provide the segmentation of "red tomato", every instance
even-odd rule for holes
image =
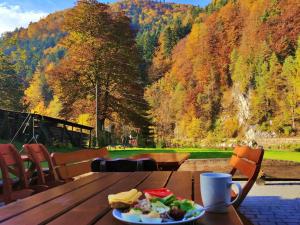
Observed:
[[[173,194],[169,189],[165,188],[161,188],[157,189],[149,189],[142,191],[145,193],[149,194],[149,195],[161,198],[163,198],[172,194]]]

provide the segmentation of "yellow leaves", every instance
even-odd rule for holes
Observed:
[[[207,43],[205,43],[205,38],[204,38],[207,34],[207,28],[205,24],[203,23],[199,23],[201,24],[194,24],[192,28],[192,30],[189,36],[188,35],[187,48],[187,53],[188,51],[189,55],[193,55],[200,52],[203,54],[204,54],[204,47],[205,47]]]
[[[58,96],[55,95],[53,98],[52,102],[51,100],[46,110],[46,115],[52,117],[58,118],[63,107],[62,104],[59,99]]]
[[[225,136],[226,137],[234,137],[237,133],[239,126],[239,125],[238,121],[236,117],[231,117],[233,118],[227,118],[223,123],[223,127],[222,132]]]
[[[203,132],[203,128],[201,127],[202,123],[200,119],[198,118],[192,117],[190,121],[186,127],[186,135],[188,138],[197,139],[201,137]]]
[[[91,124],[91,120],[93,119],[91,114],[86,113],[82,113],[84,114],[81,114],[77,117],[76,122],[82,125],[90,126]]]
[[[35,109],[37,105],[39,105],[40,102],[43,102],[44,97],[42,91],[42,85],[43,87],[42,78],[40,72],[36,72],[30,82],[29,86],[25,91],[25,101],[30,104],[30,108],[33,109]],[[39,109],[43,107],[39,106],[37,108]]]
[[[29,87],[25,90],[24,95],[25,93],[24,101],[25,99],[25,103],[29,105],[29,110],[36,113],[53,117],[59,117],[59,114],[62,108],[62,105],[58,97],[59,96],[54,95],[52,100],[49,102],[46,101],[47,94],[45,92],[46,79],[43,73],[42,75],[40,71],[37,71],[34,75],[32,79],[29,84]],[[51,64],[49,64],[49,67],[51,67]]]
[[[43,115],[45,115],[46,109],[44,103],[45,102],[37,102],[39,103],[35,104],[33,108],[30,109],[31,113],[35,113]]]
[[[184,139],[187,141],[188,139],[190,143],[191,143],[196,140],[203,137],[206,131],[205,125],[201,120],[200,118],[194,117],[196,116],[192,114],[194,113],[187,112],[181,117],[180,121],[177,122],[175,130],[175,137],[178,139]]]
[[[47,64],[45,68],[44,69],[44,70],[46,74],[52,70],[54,69],[55,65],[54,63],[51,63]]]
[[[251,69],[246,60],[243,56],[238,56],[237,60],[236,61],[232,63],[232,75],[231,73],[232,80],[234,84],[239,90],[239,91],[243,93],[247,91],[247,89],[248,85],[253,73],[252,74]]]

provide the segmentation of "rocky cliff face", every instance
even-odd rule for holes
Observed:
[[[242,126],[246,126],[247,124],[247,120],[249,119],[250,115],[250,106],[249,99],[250,95],[248,94],[244,94],[240,92],[235,88],[234,88],[233,92],[233,96],[237,104],[238,112],[238,117],[239,125]]]
[[[250,103],[252,90],[250,89],[246,94],[239,92],[238,88],[233,88],[233,97],[235,100],[237,106],[238,112],[238,117],[239,125],[244,131],[244,135],[247,140],[255,140],[261,138],[272,138],[277,137],[276,133],[274,132],[270,132],[260,131],[258,125],[249,123],[251,112]]]

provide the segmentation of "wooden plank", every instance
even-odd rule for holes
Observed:
[[[121,179],[125,178],[131,173],[113,173],[108,176],[103,177],[103,178],[79,188],[76,190],[69,193],[63,195],[48,202],[10,219],[3,222],[2,224],[17,225],[24,224],[24,220],[28,224],[32,225],[39,224],[43,224],[47,223],[70,210],[85,201],[97,194],[113,185]]]
[[[145,153],[141,154],[135,155],[129,158],[135,159],[146,158],[150,158],[154,159],[157,163],[175,163],[180,164],[184,161],[189,158],[190,154],[191,153]]]
[[[199,219],[197,224],[202,225],[243,225],[243,223],[237,213],[233,206],[229,206],[231,207],[228,207],[228,212],[226,213],[208,213],[206,212],[205,216]]]
[[[73,152],[67,153],[53,153],[52,155],[53,161],[56,167],[56,170],[60,179],[65,180],[69,180],[76,176],[82,175],[82,174],[86,173],[91,172],[91,161],[96,158],[108,156],[108,152],[107,148],[101,148],[103,149],[95,150],[81,150]]]
[[[180,165],[186,160],[189,158],[190,154],[191,153],[143,153],[145,154],[140,154],[130,157],[131,159],[150,158],[154,159],[157,163],[158,167],[162,170],[170,171],[171,170],[177,170]]]
[[[35,207],[37,207],[42,204],[69,192],[74,191],[79,188],[87,184],[95,181],[103,177],[108,175],[109,174],[99,173],[94,173],[94,174],[75,181],[74,182],[65,184],[51,189],[45,192],[42,192],[30,197],[31,198],[26,198],[10,204],[1,208],[0,209],[0,222],[1,222]]]
[[[238,170],[244,175],[248,177],[248,178],[252,177],[255,172],[257,165],[249,161],[246,161],[245,159],[237,157],[238,156],[233,155],[230,160],[230,165],[231,165]]]
[[[141,191],[145,190],[146,189],[158,188],[165,187],[172,173],[171,171],[154,171],[147,179],[140,184],[139,184],[137,188]]]
[[[203,172],[200,172],[196,171],[198,172],[193,172],[193,200],[197,203],[201,205],[202,205],[202,201],[200,187],[200,174]]]
[[[169,177],[171,174],[171,172],[167,171],[163,172],[152,172],[152,174],[145,180],[140,184],[137,187],[137,189],[142,191],[143,190],[149,188],[156,188],[163,187],[167,184]],[[124,223],[122,223],[115,219],[112,215],[112,211],[110,209],[104,216],[95,223],[95,225],[124,225]]]
[[[80,162],[78,163],[65,166],[61,166],[57,168],[56,169],[58,175],[60,179],[65,180],[71,179],[74,177],[81,175],[85,173],[91,172],[91,161],[83,161],[85,162]]]
[[[172,176],[171,176],[169,181],[166,187],[168,188],[177,196],[188,199],[192,199],[193,196],[192,191],[192,174],[191,172],[181,171],[179,172],[173,172]]]
[[[233,206],[229,206],[231,207],[228,207],[228,213],[222,213],[224,214],[216,213],[206,213],[205,216],[200,219],[199,219],[197,224],[206,225],[243,225],[243,224]],[[193,175],[193,181],[194,179],[193,185],[193,189],[194,201],[199,204],[202,205],[202,200],[200,188],[200,174],[203,172],[194,172]]]
[[[261,157],[262,151],[264,150],[260,149],[254,149],[247,146],[237,146],[236,148],[235,146],[234,152],[237,156],[241,158],[245,158],[256,163],[258,163]]]
[[[106,214],[111,214],[110,208],[108,204],[107,197],[109,194],[116,193],[123,191],[127,191],[134,188],[142,182],[149,179],[150,172],[135,172],[135,173],[115,184],[109,188],[98,194],[92,198],[81,204],[56,219],[50,223],[51,225],[68,224],[84,225],[93,223]],[[112,220],[109,224],[114,224]],[[150,179],[153,177],[151,173]]]
[[[1,153],[4,160],[6,164],[10,166],[11,165],[15,165],[17,162],[14,157],[12,152],[6,151],[8,152]]]
[[[81,150],[68,153],[62,153],[56,152],[58,153],[53,153],[52,156],[54,162],[57,166],[70,164],[87,160],[91,160],[95,158],[98,158],[107,156],[109,154],[107,148],[104,148],[100,149],[96,149],[98,150],[93,149],[87,150]]]

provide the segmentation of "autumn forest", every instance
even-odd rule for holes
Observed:
[[[125,0],[107,5],[93,0],[79,0],[73,8],[53,13],[35,23],[31,23],[28,27],[5,33],[0,38],[0,104],[3,109],[19,111],[28,111],[98,127],[101,132],[97,135],[103,145],[106,139],[101,136],[105,130],[113,133],[116,140],[129,133],[139,133],[139,142],[140,146],[154,143],[158,146],[195,146],[226,138],[287,137],[300,135],[300,4],[298,0],[214,0],[204,8],[196,6],[145,0]]]

